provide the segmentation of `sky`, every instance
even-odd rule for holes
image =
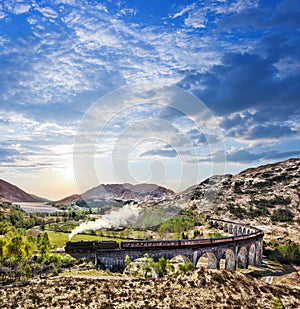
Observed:
[[[300,156],[299,130],[300,98],[300,10],[298,0],[252,0],[156,1],[101,1],[73,0],[25,1],[5,0],[0,2],[0,177],[31,193],[54,200],[85,190],[100,183],[128,182],[132,183],[151,182],[179,191],[216,173],[237,173],[247,168]]]

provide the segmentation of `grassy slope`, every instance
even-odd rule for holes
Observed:
[[[54,246],[64,246],[68,240],[69,233],[57,232],[53,232],[49,231],[48,234],[50,241],[51,245]],[[103,237],[93,235],[79,234],[77,235],[75,235],[72,239],[72,241],[89,240],[100,240],[104,241],[113,240],[119,242],[122,240],[117,238]]]

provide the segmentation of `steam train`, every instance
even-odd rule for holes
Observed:
[[[65,252],[70,254],[75,253],[93,253],[99,251],[111,250],[130,249],[146,249],[144,248],[153,249],[175,248],[190,247],[195,247],[211,245],[215,245],[234,242],[238,241],[247,240],[261,235],[264,233],[260,230],[256,230],[258,231],[245,235],[238,235],[226,237],[214,238],[207,238],[188,240],[164,240],[142,241],[119,242],[113,241],[89,241],[67,242],[65,249]]]

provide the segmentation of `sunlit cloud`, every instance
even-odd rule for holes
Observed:
[[[166,108],[147,110],[144,106],[119,114],[99,135],[95,145],[95,159],[104,169],[113,149],[121,156],[126,150],[126,143],[132,145],[131,160],[144,159],[148,162],[159,159],[169,163],[178,156],[185,163],[195,164],[200,161],[205,164],[214,158],[218,161],[218,153],[211,152],[207,142],[219,143],[224,137],[230,172],[247,167],[248,163],[257,164],[298,156],[300,104],[299,90],[300,68],[299,9],[292,0],[277,0],[262,4],[259,0],[207,1],[191,1],[149,6],[139,3],[129,3],[105,1],[91,5],[87,1],[62,0],[51,0],[45,4],[34,1],[5,1],[0,4],[0,69],[1,73],[0,96],[1,109],[0,114],[1,172],[8,180],[17,181],[22,173],[29,177],[39,172],[45,180],[47,172],[52,177],[60,175],[66,180],[72,164],[73,146],[81,119],[92,105],[101,97],[123,86],[153,82],[163,85],[176,85],[185,89],[203,101],[212,115],[197,115],[197,108],[191,112],[197,122],[201,122],[201,129],[195,128],[188,118]],[[100,113],[114,113],[118,111],[117,107],[100,111],[95,117],[99,123],[106,118]],[[163,99],[145,92],[142,101]],[[86,135],[100,128],[96,126],[86,128]],[[95,140],[91,137],[86,139],[82,148]],[[122,136],[126,142],[113,148]],[[163,124],[162,119],[172,125],[172,129]],[[148,140],[140,141],[147,132]],[[147,119],[157,119],[147,124]],[[174,184],[175,173],[171,178]]]

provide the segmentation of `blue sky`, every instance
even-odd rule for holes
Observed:
[[[116,156],[123,151],[128,161],[128,168],[133,177],[129,179],[134,182],[151,181],[179,190],[212,175],[211,161],[220,164],[226,173],[235,173],[249,167],[299,156],[300,70],[300,8],[297,0],[272,1],[245,0],[173,1],[89,1],[78,0],[48,1],[3,1],[0,5],[0,74],[1,178],[14,183],[30,192],[55,199],[78,191],[77,183],[72,176],[73,148],[81,121],[92,106],[102,97],[120,88],[137,84],[155,83],[179,87],[201,99],[211,114],[211,141],[218,127],[218,139],[223,141],[226,154],[226,165],[218,156],[219,150],[212,151],[202,128],[196,128],[192,118],[161,106],[146,107],[120,112],[120,108],[112,100],[113,118],[103,131],[97,133],[95,164],[100,182],[126,181],[126,175],[110,169],[112,153]],[[189,176],[196,168],[200,171],[198,176]],[[140,124],[139,129],[134,128],[133,121]],[[87,188],[95,183],[87,183],[81,186]],[[205,128],[209,123],[207,119],[202,123]],[[121,147],[126,140],[127,148]],[[145,119],[153,119],[149,124]]]

